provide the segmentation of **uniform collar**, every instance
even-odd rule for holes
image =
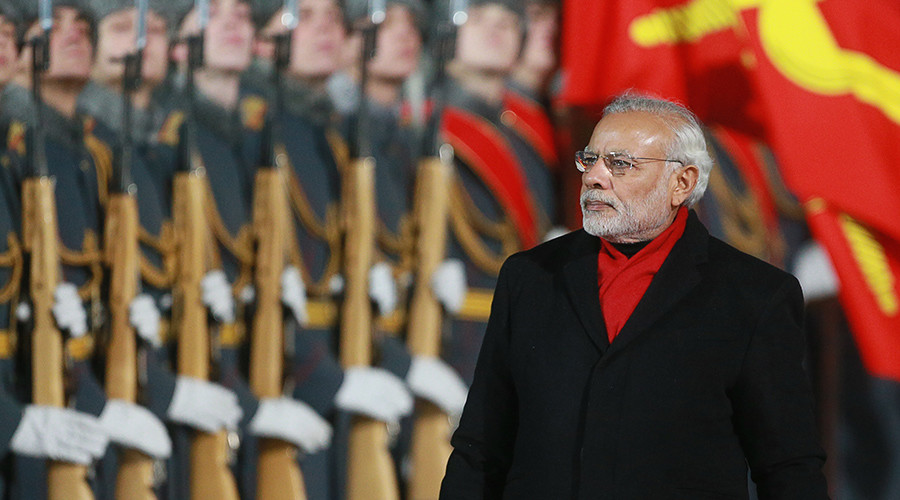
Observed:
[[[122,95],[101,84],[92,81],[87,84],[79,97],[78,107],[79,111],[94,118],[118,136],[122,132],[124,107]],[[141,143],[151,142],[155,137],[155,130],[158,130],[156,114],[152,108],[145,110],[132,107],[132,138]]]
[[[196,114],[195,119],[200,126],[211,131],[224,138],[230,142],[235,143],[240,139],[241,131],[241,125],[239,113],[237,108],[229,110],[214,102],[208,97],[195,89],[196,109]]]
[[[467,91],[456,80],[450,80],[444,88],[445,92],[446,104],[469,112],[484,118],[490,121],[496,125],[500,125],[500,116],[503,110],[501,105],[494,105]]]

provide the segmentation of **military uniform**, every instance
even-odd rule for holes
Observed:
[[[21,132],[22,120],[15,125],[9,104],[16,92],[5,85],[0,90],[0,498],[7,498],[9,483],[13,478],[13,455],[10,451],[10,442],[22,418],[23,406],[21,402],[25,400],[19,390],[16,367],[17,327],[15,308],[24,290],[21,286],[24,269],[24,260],[22,252],[21,224],[22,218],[20,197],[21,189],[21,170],[15,150],[18,144],[10,144],[10,139],[17,140],[23,137]],[[9,3],[4,2],[0,7],[0,14],[5,22],[13,24],[19,31],[21,22],[18,11]]]
[[[22,416],[23,406],[20,402],[23,395],[19,393],[16,368],[16,350],[17,338],[15,309],[20,297],[24,263],[22,252],[21,225],[22,218],[20,198],[21,173],[13,155],[9,154],[7,140],[11,133],[13,137],[20,136],[14,131],[10,131],[10,123],[0,123],[0,202],[0,498],[6,498],[7,485],[11,477],[12,460],[9,444]]]
[[[343,372],[334,354],[337,350],[338,305],[332,290],[333,280],[340,278],[342,243],[339,215],[341,184],[341,165],[346,159],[346,147],[333,125],[333,109],[325,94],[312,91],[298,82],[286,79],[284,83],[284,108],[278,116],[276,150],[285,161],[290,205],[296,234],[295,245],[290,252],[290,263],[299,269],[307,290],[309,323],[301,329],[289,324],[288,349],[290,378],[294,386],[293,397],[306,403],[327,419],[335,414],[334,398],[343,380]],[[331,448],[302,458],[300,463],[306,484],[308,499],[342,498],[344,459]],[[273,93],[269,83],[270,67],[265,63],[256,61],[247,75],[247,85],[254,98],[271,102]],[[341,425],[337,425],[332,448],[341,446]]]
[[[711,127],[705,132],[718,168],[711,172],[707,192],[698,204],[697,209],[702,221],[709,227],[711,233],[743,251],[786,270],[803,243],[810,238],[801,207],[784,186],[770,149],[760,142],[741,133],[721,127]]]
[[[470,383],[490,309],[490,304],[500,266],[508,255],[535,245],[549,228],[549,221],[555,220],[555,200],[550,173],[543,161],[515,132],[503,123],[503,107],[491,105],[466,92],[457,84],[450,82],[445,93],[447,99],[441,121],[441,135],[454,149],[456,156],[456,180],[451,188],[449,257],[462,260],[465,264],[467,281],[469,288],[462,310],[452,321],[452,332],[443,349],[444,358]]]
[[[213,267],[224,271],[236,298],[236,322],[211,330],[214,346],[213,373],[217,375],[217,382],[237,393],[243,414],[240,424],[241,442],[235,474],[243,498],[254,498],[256,485],[255,446],[247,428],[258,407],[258,401],[252,393],[242,373],[246,373],[245,318],[243,303],[239,298],[244,287],[252,283],[253,246],[250,224],[252,220],[252,169],[259,143],[259,128],[244,126],[255,121],[248,116],[241,116],[240,109],[226,110],[198,92],[196,96],[196,113],[194,117],[195,144],[206,172],[207,188],[207,219],[214,242],[211,256]],[[177,473],[185,475],[182,480],[173,480],[186,490],[179,492],[178,498],[187,498],[190,472],[186,462]],[[174,103],[173,107],[188,109],[187,95],[171,94],[162,96],[163,101]],[[175,440],[189,447],[188,440],[183,436]],[[173,87],[168,92],[178,92]]]
[[[46,133],[45,151],[50,175],[56,179],[57,220],[60,239],[61,279],[72,283],[78,287],[80,296],[87,304],[89,327],[93,332],[102,321],[100,299],[102,275],[100,245],[102,234],[102,199],[105,195],[105,185],[99,173],[108,168],[109,152],[90,132],[80,118],[68,119],[50,107],[43,106],[44,129]],[[73,396],[75,409],[99,416],[103,409],[106,400],[100,385],[92,372],[91,361],[94,345],[94,335],[90,333],[84,337],[67,339],[67,353],[73,362],[68,372],[69,380],[75,389]],[[29,90],[10,84],[4,91],[4,109],[13,111],[14,115],[8,120],[19,135],[9,137],[21,162],[27,147],[24,133],[27,124],[17,120],[22,117],[32,124],[32,116],[21,116],[34,109]],[[44,460],[16,456],[16,482],[13,488],[13,498],[29,498],[46,495]],[[30,393],[30,380],[20,380],[18,385],[27,397]]]
[[[162,126],[174,127],[177,123],[168,123],[170,119],[177,122],[179,118],[152,105],[148,110],[132,109],[132,132],[133,149],[130,175],[137,189],[136,199],[138,207],[141,287],[139,292],[151,295],[161,311],[167,311],[171,300],[170,294],[175,268],[174,256],[175,244],[170,209],[171,205],[170,186],[176,159],[175,144],[159,143]],[[159,332],[163,347],[155,350],[151,345],[143,345],[148,361],[140,378],[146,381],[141,388],[138,402],[145,405],[163,422],[167,419],[166,411],[173,396],[175,381],[169,362],[174,349],[174,336],[169,334],[168,321],[162,321]],[[79,97],[79,111],[92,118],[90,124],[94,136],[111,148],[115,148],[120,142],[124,133],[122,96],[101,84],[89,82]],[[169,462],[169,476],[180,478],[181,463],[174,456]],[[117,468],[113,458],[104,461],[104,476],[115,477]],[[174,484],[161,489],[161,498],[176,498]],[[110,498],[113,494],[114,481],[106,484],[109,489],[106,493]],[[103,172],[103,177],[108,181],[113,172]]]

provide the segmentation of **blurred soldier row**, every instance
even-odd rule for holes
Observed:
[[[436,1],[430,8],[418,0],[259,0],[0,0],[0,448],[0,498],[31,499],[436,498],[453,420],[461,413],[487,319],[495,278],[505,257],[557,234],[556,148],[544,105],[554,60],[558,5],[550,0]],[[350,300],[363,287],[362,307]]]

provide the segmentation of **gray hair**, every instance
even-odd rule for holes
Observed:
[[[710,173],[713,166],[713,160],[708,151],[705,137],[699,120],[694,113],[681,104],[650,95],[628,91],[614,98],[603,110],[603,115],[631,112],[645,112],[658,117],[672,129],[675,138],[667,147],[666,152],[667,158],[681,161],[685,165],[696,165],[699,170],[697,184],[684,204],[689,208],[701,199],[707,187]]]

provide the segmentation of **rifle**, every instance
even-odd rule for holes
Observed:
[[[372,263],[375,246],[375,221],[376,207],[374,189],[375,162],[369,142],[369,121],[365,90],[368,78],[367,62],[373,57],[378,24],[384,19],[384,2],[369,1],[369,21],[363,29],[363,55],[361,63],[361,98],[357,118],[353,160],[346,171],[342,198],[345,202],[345,294],[341,312],[340,359],[345,368],[370,365],[372,360],[373,321],[368,289],[368,273]],[[364,416],[354,416],[350,433],[347,476],[347,499],[354,500],[373,498],[384,499],[400,499],[394,465],[388,449],[387,427],[382,423]]]
[[[29,292],[33,310],[32,354],[31,359],[33,388],[32,386],[33,404],[66,407],[64,381],[65,364],[62,335],[56,325],[52,310],[60,270],[57,216],[55,196],[55,180],[50,176],[45,153],[45,137],[40,80],[50,61],[49,38],[52,27],[52,5],[50,0],[40,0],[40,13],[42,33],[31,38],[28,43],[32,50],[32,90],[36,113],[34,125],[27,129],[27,176],[23,182],[22,202],[23,206],[23,233],[24,247],[29,259]],[[87,483],[87,466],[55,461],[49,461],[47,469],[48,500],[92,500],[93,495]]]
[[[194,118],[196,104],[194,96],[194,70],[202,65],[203,35],[208,18],[208,0],[196,0],[195,7],[200,15],[200,31],[186,38],[188,49],[187,91],[191,101],[180,133],[178,169],[174,176],[173,195],[173,222],[176,234],[178,267],[173,295],[173,321],[178,331],[178,374],[208,381],[210,373],[210,341],[206,308],[202,300],[201,285],[206,269],[207,245],[211,242],[205,214],[206,200],[205,170],[194,140]],[[190,484],[190,498],[238,500],[237,487],[229,468],[227,431],[221,430],[214,433],[195,432],[192,438],[190,454],[191,479]]]
[[[453,147],[439,141],[439,127],[444,103],[443,94],[446,62],[452,58],[455,51],[455,32],[465,20],[466,1],[455,0],[451,5],[450,16],[438,25],[436,75],[433,85],[435,100],[434,110],[429,119],[423,156],[418,167],[415,197],[415,218],[417,231],[415,291],[411,300],[407,337],[407,344],[411,355],[440,356],[442,309],[430,287],[432,274],[443,259],[445,254],[449,205],[448,186],[452,184],[453,164]],[[410,452],[412,472],[408,485],[408,498],[415,500],[438,498],[441,483],[451,451],[450,441],[451,427],[448,417],[434,403],[418,399]]]
[[[105,225],[107,259],[110,270],[110,334],[106,364],[106,391],[108,397],[136,403],[138,390],[138,354],[135,333],[129,319],[129,306],[137,293],[139,285],[138,209],[135,194],[136,188],[129,176],[133,153],[131,109],[131,97],[140,81],[146,23],[147,0],[136,0],[138,12],[136,51],[124,57],[123,92],[123,132],[115,152],[112,181]],[[117,499],[132,500],[154,500],[153,485],[153,459],[137,450],[127,449],[120,452],[115,494]]]
[[[276,398],[283,394],[284,343],[283,307],[281,303],[281,277],[284,267],[288,237],[294,237],[288,220],[289,209],[286,188],[274,151],[275,130],[279,127],[279,116],[283,101],[281,76],[290,59],[290,46],[293,29],[296,25],[296,0],[285,2],[286,31],[273,36],[276,49],[273,81],[275,90],[274,111],[263,132],[262,155],[255,176],[253,210],[253,223],[256,245],[254,278],[256,291],[256,301],[252,329],[250,372],[250,384],[255,395],[260,398]],[[305,485],[296,457],[297,451],[294,446],[280,439],[266,438],[259,440],[259,455],[257,469],[257,499],[306,500]]]

